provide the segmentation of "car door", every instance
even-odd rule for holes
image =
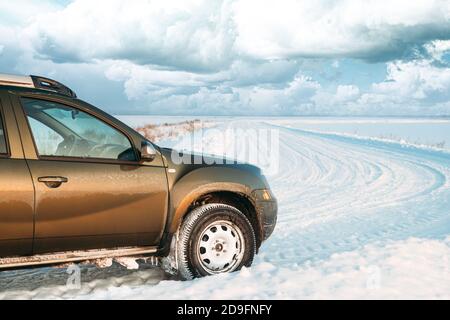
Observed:
[[[36,193],[34,253],[103,248],[134,246],[150,246],[157,245],[161,237],[164,226],[168,200],[167,182],[165,170],[160,153],[152,163],[139,163],[135,147],[129,135],[115,125],[99,117],[88,110],[79,108],[76,104],[39,97],[21,97],[20,102],[22,113],[18,120],[22,135],[29,145],[25,154],[30,169]]]
[[[24,158],[23,152],[16,121],[10,103],[9,97],[7,93],[0,91],[0,257],[27,255],[32,253],[34,209],[34,190],[31,176]]]

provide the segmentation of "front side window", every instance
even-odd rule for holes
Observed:
[[[111,126],[91,115],[77,109],[64,105],[53,102],[35,99],[23,98],[22,102],[26,116],[27,116],[39,156],[88,158],[132,161],[136,160],[135,153],[129,140],[125,135]]]

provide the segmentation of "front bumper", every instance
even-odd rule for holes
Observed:
[[[274,230],[277,222],[278,204],[276,199],[273,195],[267,188],[263,190],[254,190],[253,194],[255,198],[256,209],[259,214],[262,234],[262,241],[266,240],[270,237]]]
[[[278,208],[276,199],[273,201],[269,201],[259,202],[257,205],[261,214],[261,220],[263,235],[263,241],[268,239],[274,231],[276,225],[277,219],[277,214]]]

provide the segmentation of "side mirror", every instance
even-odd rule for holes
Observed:
[[[140,153],[141,153],[140,157],[141,161],[153,161],[155,158],[157,154],[157,153],[154,147],[151,143],[147,141],[143,141],[141,145],[141,148]]]

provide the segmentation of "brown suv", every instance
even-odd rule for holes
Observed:
[[[277,212],[277,203],[265,179],[258,168],[247,164],[231,163],[222,159],[178,153],[170,149],[160,148],[123,123],[99,109],[78,99],[73,91],[56,81],[41,77],[0,75],[0,268],[13,268],[43,264],[53,264],[121,256],[153,256],[164,257],[164,265],[185,279],[238,270],[243,266],[249,266],[262,242],[269,237],[275,227]]]

